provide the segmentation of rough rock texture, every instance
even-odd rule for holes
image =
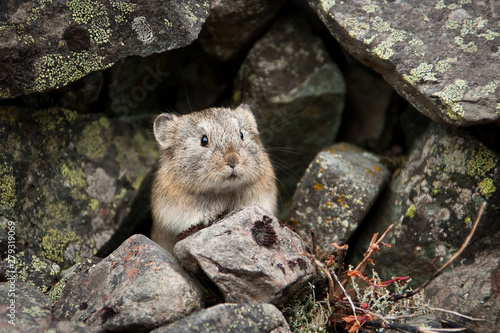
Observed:
[[[236,82],[234,96],[236,100],[240,99],[249,105],[258,119],[262,142],[268,149],[278,166],[277,171],[282,201],[286,202],[294,192],[297,181],[317,152],[332,143],[338,131],[345,98],[345,84],[341,73],[336,64],[332,62],[321,40],[312,34],[306,21],[299,16],[283,16],[274,23],[270,31],[253,46],[242,66]]]
[[[335,37],[353,56],[382,74],[386,80],[421,112],[435,120],[450,124],[461,125],[469,125],[495,121],[500,118],[500,88],[499,72],[500,50],[499,45],[500,31],[497,23],[500,15],[500,9],[491,1],[475,2],[468,0],[462,0],[358,1],[307,0]]]
[[[305,240],[312,244],[310,229],[315,231],[318,249],[328,253],[334,249],[332,243],[345,243],[357,228],[387,183],[389,172],[376,155],[350,144],[344,143],[338,143],[320,152],[311,163],[297,187],[289,217],[290,223]]]
[[[486,211],[469,246],[455,264],[472,262],[477,253],[491,248],[500,244],[500,224],[496,222],[500,213],[500,197],[497,187],[500,182],[499,155],[488,148],[464,130],[450,128],[433,124],[411,154],[406,166],[392,183],[376,219],[369,224],[360,237],[363,241],[353,247],[359,251],[365,251],[373,232],[383,232],[389,224],[395,224],[394,229],[384,241],[391,243],[393,247],[379,252],[374,257],[377,272],[384,278],[409,275],[418,283],[428,279],[445,261],[451,257],[462,244],[468,234],[482,202],[487,201]]]
[[[119,59],[132,55],[146,56],[155,52],[161,52],[188,45],[197,38],[202,25],[209,14],[209,2],[201,0],[189,0],[181,2],[168,2],[156,0],[137,2],[122,1],[74,0],[29,2],[13,0],[5,0],[0,11],[0,65],[3,69],[0,73],[0,98],[7,98],[63,86],[80,78],[92,71],[96,71],[110,66]]]
[[[6,257],[0,265],[0,267],[4,268],[8,271],[15,271],[16,281],[26,282],[38,288],[41,292],[46,293],[57,280],[60,267],[56,264],[44,258],[38,256],[31,250],[30,249],[17,253],[9,257]]]
[[[285,0],[270,1],[264,0],[231,0],[211,0],[210,16],[207,19],[200,34],[198,41],[203,48],[205,52],[223,61],[229,60],[239,53],[260,34],[264,31],[268,23],[275,15],[285,2]]]
[[[16,281],[0,282],[0,319],[0,331],[5,332],[42,332],[49,327],[51,320],[51,308],[50,303],[46,295],[33,286],[27,283]]]
[[[426,294],[431,302],[431,306],[446,309],[452,310],[471,317],[484,319],[484,321],[471,321],[464,318],[442,312],[436,311],[435,313],[438,317],[460,323],[476,332],[496,332],[500,326],[500,300],[499,296],[500,290],[500,252],[498,249],[485,255],[478,256],[473,264],[462,266],[447,272],[440,276],[430,285],[426,289]]]
[[[226,302],[265,302],[276,304],[284,301],[292,294],[315,276],[316,272],[315,267],[307,255],[310,251],[302,239],[295,233],[259,206],[249,206],[229,215],[220,221],[207,228],[203,229],[179,242],[174,246],[174,251],[181,264],[192,273],[200,275],[204,273],[211,281],[215,283],[224,296]]]
[[[268,304],[234,304],[224,303],[201,311],[180,320],[168,326],[156,329],[151,333],[198,333],[221,332],[235,333],[244,332],[253,332],[258,333],[262,332],[277,333],[283,333],[290,332],[288,325],[282,314],[274,305]]]
[[[63,266],[69,265],[91,256],[104,249],[119,228],[135,222],[124,219],[131,209],[131,202],[135,197],[143,179],[151,170],[156,160],[157,150],[150,132],[136,122],[113,120],[100,116],[85,116],[69,110],[56,108],[36,110],[13,107],[1,107],[0,115],[0,240],[4,240],[10,220],[15,225],[17,252],[29,247],[38,255]]]
[[[198,310],[202,307],[202,291],[198,285],[178,264],[173,256],[143,235],[134,235],[127,240],[116,250],[106,258],[86,271],[76,275],[67,283],[62,296],[54,308],[54,315],[58,320],[65,319],[77,323],[84,323],[92,327],[99,327],[106,330],[117,331],[146,331],[171,322]]]

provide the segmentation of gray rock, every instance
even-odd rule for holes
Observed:
[[[200,309],[202,305],[202,291],[195,281],[180,267],[173,256],[143,235],[134,235],[127,240],[116,250],[106,258],[86,271],[75,275],[71,280],[67,282],[62,295],[54,308],[54,316],[59,320],[69,320],[75,323],[83,323],[87,325],[113,331],[133,331],[138,332],[150,330],[156,327],[170,323]]]
[[[210,14],[205,23],[199,37],[198,41],[205,52],[223,61],[229,60],[241,52],[243,48],[253,41],[264,31],[268,24],[285,2],[285,0],[271,1],[261,0],[257,1],[253,0],[240,0],[234,1],[223,0],[221,1],[211,0]]]
[[[0,316],[3,320],[0,320],[0,332],[38,332],[43,331],[48,328],[51,322],[51,308],[50,303],[46,295],[30,284],[23,282],[16,281],[14,273],[14,280],[0,283]]]
[[[22,282],[27,282],[40,290],[41,292],[46,293],[57,280],[60,267],[56,264],[44,258],[39,257],[32,251],[28,249],[28,250],[17,253],[4,259],[1,265],[9,270],[12,264],[16,272],[16,280]]]
[[[379,211],[360,236],[361,241],[353,247],[359,252],[356,261],[362,257],[362,252],[366,250],[373,232],[383,232],[389,224],[394,224],[393,230],[384,241],[392,244],[392,248],[378,252],[374,257],[376,268],[382,279],[409,275],[417,285],[431,277],[437,269],[457,251],[469,233],[482,202],[487,201],[485,213],[477,229],[470,245],[456,261],[454,266],[473,261],[478,253],[500,245],[500,223],[491,223],[498,220],[500,212],[500,197],[497,187],[500,181],[499,155],[488,148],[465,130],[445,127],[434,123],[427,131],[411,154],[408,163],[393,181]]]
[[[235,98],[249,104],[258,121],[263,144],[268,148],[276,165],[282,202],[286,207],[298,180],[305,170],[308,164],[321,149],[331,144],[336,136],[340,123],[345,97],[345,84],[341,73],[336,64],[332,62],[321,40],[312,33],[308,24],[301,16],[283,16],[276,21],[266,35],[256,42],[242,65],[235,84]]]
[[[316,272],[315,265],[311,262],[309,254],[310,250],[299,236],[259,206],[250,206],[231,214],[207,228],[201,230],[177,243],[174,247],[174,251],[180,262],[188,271],[198,275],[205,274],[211,281],[215,283],[224,296],[226,302],[267,302],[275,304],[285,301],[288,296],[292,294],[315,276]]]
[[[315,233],[319,251],[328,253],[334,250],[332,243],[345,243],[357,228],[387,183],[389,172],[376,155],[350,144],[344,143],[338,143],[320,152],[309,166],[305,174],[298,185],[289,217],[290,223],[302,237],[311,244],[312,240],[310,234],[311,228]]]
[[[209,12],[209,3],[205,0],[191,0],[180,3],[155,0],[134,3],[122,1],[108,1],[86,0],[82,1],[68,0],[52,2],[27,2],[13,0],[3,1],[3,9],[0,15],[0,22],[3,22],[0,34],[0,47],[2,74],[0,78],[0,98],[8,98],[64,86],[92,72],[109,67],[118,59],[133,55],[146,56],[155,52],[161,52],[188,45],[196,39]]]
[[[56,108],[36,110],[13,107],[0,107],[0,229],[5,233],[10,222],[14,225],[17,249],[30,248],[38,255],[63,266],[71,265],[104,250],[123,224],[136,222],[126,220],[126,216],[143,180],[150,172],[156,162],[157,150],[149,129],[139,123],[122,120],[113,120],[100,116],[77,115],[74,111]]]
[[[498,249],[489,253],[478,256],[473,264],[461,266],[445,273],[440,276],[426,288],[426,294],[430,301],[431,306],[447,310],[451,310],[471,317],[483,319],[485,321],[473,321],[451,314],[439,311],[434,312],[439,317],[459,323],[476,332],[497,332],[500,322],[500,314],[499,310],[500,306],[499,290],[500,264],[500,252]]]
[[[68,321],[53,321],[48,329],[43,332],[46,333],[103,333],[103,331],[97,328],[90,327],[73,323]]]
[[[329,1],[307,0],[335,37],[354,57],[382,74],[386,81],[392,85],[396,91],[410,102],[421,112],[434,120],[455,125],[470,125],[491,122],[499,119],[500,85],[498,78],[500,54],[498,43],[500,36],[498,25],[499,8],[488,2],[474,3],[470,1],[453,0],[447,1],[422,0],[400,1]]]
[[[279,333],[283,333],[290,332],[287,322],[279,310],[274,305],[268,304],[234,304],[224,303],[201,311],[180,320],[168,326],[162,327],[152,331],[152,333],[207,333],[211,332],[215,333],[220,332],[236,333],[243,332],[253,332],[258,333],[262,332]]]

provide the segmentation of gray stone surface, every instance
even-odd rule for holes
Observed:
[[[226,332],[231,333],[250,332],[261,333],[259,332],[280,333],[285,333],[290,332],[287,322],[279,310],[274,305],[268,304],[236,304],[224,303],[201,311],[180,320],[168,326],[156,329],[151,333],[209,333]]]
[[[7,0],[2,2],[0,13],[0,66],[2,70],[0,77],[0,98],[8,98],[63,86],[80,78],[91,72],[107,68],[120,58],[133,55],[146,56],[155,52],[161,52],[188,45],[196,39],[203,23],[209,14],[209,2],[201,0],[189,0],[181,2],[167,2],[159,0],[152,0],[137,2],[122,1],[74,0],[29,2],[16,0]]]
[[[481,203],[486,201],[487,205],[484,215],[469,246],[453,265],[458,265],[472,262],[478,253],[500,245],[500,224],[495,222],[499,220],[500,208],[500,196],[498,190],[500,180],[499,155],[487,147],[466,131],[433,124],[415,146],[406,165],[390,185],[390,189],[381,203],[380,209],[360,235],[360,242],[353,247],[358,253],[357,262],[367,248],[369,240],[374,232],[383,232],[389,224],[394,224],[394,228],[384,241],[392,244],[392,248],[381,251],[374,256],[377,271],[382,279],[410,275],[416,285],[430,278],[439,267],[455,253],[462,244],[469,233],[478,213]]]
[[[323,150],[314,158],[297,187],[289,217],[290,223],[307,243],[312,244],[310,229],[314,230],[316,237],[318,249],[324,253],[332,252],[334,248],[331,244],[335,242],[339,244],[345,243],[363,220],[375,201],[386,185],[389,177],[389,172],[377,155],[347,143],[338,143]]]
[[[211,0],[210,14],[205,23],[199,37],[198,41],[205,52],[223,61],[229,60],[240,53],[244,47],[248,46],[252,42],[264,31],[268,24],[285,2],[285,0],[277,0],[273,1],[261,0]]]
[[[446,272],[438,278],[426,288],[426,294],[430,301],[431,306],[443,309],[452,310],[465,315],[475,318],[483,319],[483,321],[473,321],[451,314],[439,311],[435,311],[435,315],[439,318],[443,318],[461,324],[470,329],[476,332],[496,332],[500,326],[500,300],[499,296],[500,288],[500,252],[498,249],[489,253],[478,256],[473,264],[462,266]]]
[[[435,120],[449,124],[460,125],[470,125],[491,122],[500,119],[500,82],[499,78],[500,68],[500,30],[497,23],[500,15],[500,8],[491,1],[476,2],[463,0],[357,1],[307,0],[338,41],[357,59],[381,73],[390,84],[422,113]]]
[[[249,104],[258,121],[262,141],[274,159],[279,182],[281,201],[286,206],[294,191],[297,182],[316,153],[333,142],[339,127],[345,99],[345,84],[339,68],[331,60],[321,40],[311,32],[309,25],[303,18],[297,15],[287,15],[278,19],[264,37],[257,41],[246,58],[238,74],[234,94],[235,99]]]
[[[0,283],[0,332],[38,332],[43,331],[48,328],[51,322],[51,307],[47,296],[30,284],[13,280]]]
[[[78,115],[73,111],[57,108],[36,110],[14,107],[0,107],[0,234],[7,234],[9,221],[13,222],[16,234],[17,252],[29,247],[39,256],[46,258],[64,267],[89,257],[103,250],[116,234],[118,229],[136,222],[125,220],[131,209],[131,203],[136,197],[141,184],[156,162],[157,150],[149,130],[136,121],[113,120],[97,115]]]
[[[54,308],[54,316],[59,320],[69,320],[75,323],[83,323],[87,325],[113,331],[128,331],[143,332],[172,322],[200,309],[202,305],[202,291],[198,284],[179,265],[173,256],[143,235],[134,235],[127,240],[116,250],[106,258],[86,271],[77,274],[67,282],[62,295]]]
[[[249,206],[231,214],[207,228],[201,230],[179,242],[174,246],[174,251],[180,262],[188,271],[198,275],[204,274],[215,283],[223,295],[226,302],[263,302],[277,304],[285,301],[292,294],[316,275],[316,268],[308,255],[311,251],[299,236],[259,206]]]

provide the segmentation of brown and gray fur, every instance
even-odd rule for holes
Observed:
[[[258,204],[272,213],[276,212],[276,203],[277,191],[274,172],[269,158],[259,138],[259,134],[254,116],[246,105],[242,105],[235,109],[213,108],[181,116],[170,114],[162,114],[157,117],[154,124],[154,134],[160,146],[160,155],[158,169],[153,183],[152,194],[152,206],[153,224],[151,234],[151,239],[171,252],[176,241],[176,236],[193,225],[212,222],[217,216],[251,204]],[[203,135],[209,139],[202,144]]]

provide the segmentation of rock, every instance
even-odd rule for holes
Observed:
[[[75,324],[68,321],[53,321],[50,327],[43,333],[98,333],[102,333],[102,330],[96,329],[98,328],[93,328],[86,326]]]
[[[188,45],[196,39],[203,24],[209,13],[209,1],[189,0],[181,3],[152,0],[136,3],[121,1],[113,1],[105,2],[94,0],[77,1],[73,0],[34,2],[26,3],[22,1],[9,0],[3,2],[3,9],[0,15],[0,22],[4,22],[0,35],[0,57],[3,70],[0,79],[0,98],[8,98],[60,87],[79,79],[91,72],[110,67],[116,60],[133,55],[146,56],[156,52],[161,52]]]
[[[500,14],[498,6],[491,6],[488,2],[477,3],[456,0],[448,1],[419,0],[403,1],[329,1],[307,0],[335,37],[347,51],[359,60],[382,74],[386,81],[392,85],[397,92],[411,103],[421,112],[434,120],[453,125],[471,125],[491,122],[500,119],[499,105],[500,97],[498,74],[498,65],[500,57],[498,42],[500,36],[497,23]]]
[[[191,315],[180,320],[168,326],[162,327],[152,331],[151,333],[176,333],[229,332],[227,333],[252,332],[258,333],[263,332],[280,333],[290,332],[288,325],[282,314],[274,305],[268,304],[232,304],[227,303],[214,306]]]
[[[48,328],[51,322],[51,308],[50,303],[46,295],[30,284],[24,282],[20,282],[15,280],[0,283],[0,316],[2,319],[0,322],[0,332],[38,332],[43,331]]]
[[[27,282],[40,290],[41,292],[46,293],[52,286],[56,282],[60,268],[58,265],[44,258],[38,257],[32,250],[27,249],[3,260],[1,266],[5,268],[8,272],[12,266],[16,272],[16,280],[20,282]]]
[[[84,323],[89,326],[114,331],[133,331],[137,332],[146,331],[170,323],[200,309],[202,305],[202,291],[195,281],[180,267],[173,256],[143,235],[134,235],[127,240],[109,256],[86,271],[78,274],[68,281],[61,297],[54,308],[54,316],[59,320],[69,320],[75,323]]]
[[[198,41],[203,48],[205,52],[222,61],[228,60],[232,58],[242,51],[242,49],[255,40],[267,27],[269,22],[280,9],[286,0],[270,1],[262,0],[258,1],[252,0],[224,1],[219,1],[211,0],[210,14],[205,23],[199,37]]]
[[[136,197],[141,184],[156,162],[157,150],[148,125],[148,129],[136,121],[112,120],[99,115],[87,116],[66,109],[54,108],[43,110],[34,110],[15,107],[0,107],[0,233],[7,233],[9,223],[13,225],[18,252],[29,247],[38,256],[48,259],[62,266],[67,266],[108,250],[107,245],[114,237],[118,237],[117,231],[125,225],[137,223],[126,219],[131,203]]]
[[[442,126],[434,123],[429,128],[410,155],[408,163],[392,183],[379,211],[375,214],[376,218],[369,222],[359,237],[360,241],[353,246],[358,252],[356,262],[361,258],[374,232],[384,232],[389,224],[394,224],[394,229],[383,241],[392,244],[392,248],[381,251],[374,255],[377,271],[382,279],[409,275],[417,285],[425,281],[460,248],[469,232],[476,217],[482,202],[487,201],[485,213],[475,233],[473,240],[453,265],[458,265],[473,261],[477,254],[500,245],[500,224],[488,222],[498,220],[500,212],[500,197],[497,187],[500,181],[499,155],[487,147],[464,130]]]
[[[472,317],[482,319],[485,321],[472,321],[447,313],[439,311],[434,311],[438,317],[456,322],[476,332],[494,332],[498,330],[498,324],[500,321],[500,314],[498,310],[500,306],[499,290],[500,284],[500,252],[496,250],[490,253],[478,256],[473,264],[460,266],[450,271],[445,272],[429,285],[426,289],[426,294],[429,298],[431,306],[443,309],[450,310]]]
[[[316,270],[308,255],[311,251],[299,236],[275,218],[268,212],[258,206],[249,206],[227,216],[209,227],[201,230],[177,243],[174,247],[174,251],[180,262],[187,270],[199,276],[205,274],[219,289],[222,293],[226,302],[267,302],[277,304],[286,300],[288,296],[292,294],[315,276]]]
[[[389,172],[376,155],[350,144],[344,143],[338,143],[320,152],[309,166],[307,170],[297,187],[289,217],[290,223],[306,242],[312,243],[310,231],[314,230],[319,251],[329,253],[335,249],[331,244],[335,242],[341,244],[346,242],[360,224],[387,183],[389,176]]]
[[[280,194],[283,205],[287,206],[299,178],[305,170],[308,164],[321,149],[331,144],[336,136],[340,123],[345,97],[345,84],[339,68],[331,60],[321,40],[312,33],[305,19],[297,15],[288,15],[278,19],[267,33],[251,49],[238,74],[234,95],[237,100],[241,99],[250,106],[257,118],[263,144],[268,147],[276,165],[282,166],[276,169],[280,184]]]
[[[398,115],[394,112],[392,104],[394,100],[395,92],[383,79],[379,74],[373,71],[356,61],[351,61],[344,71],[346,86],[346,105],[342,117],[342,124],[339,130],[337,141],[351,143],[362,148],[378,152],[381,152],[388,148],[393,132],[393,128],[398,119]]]

